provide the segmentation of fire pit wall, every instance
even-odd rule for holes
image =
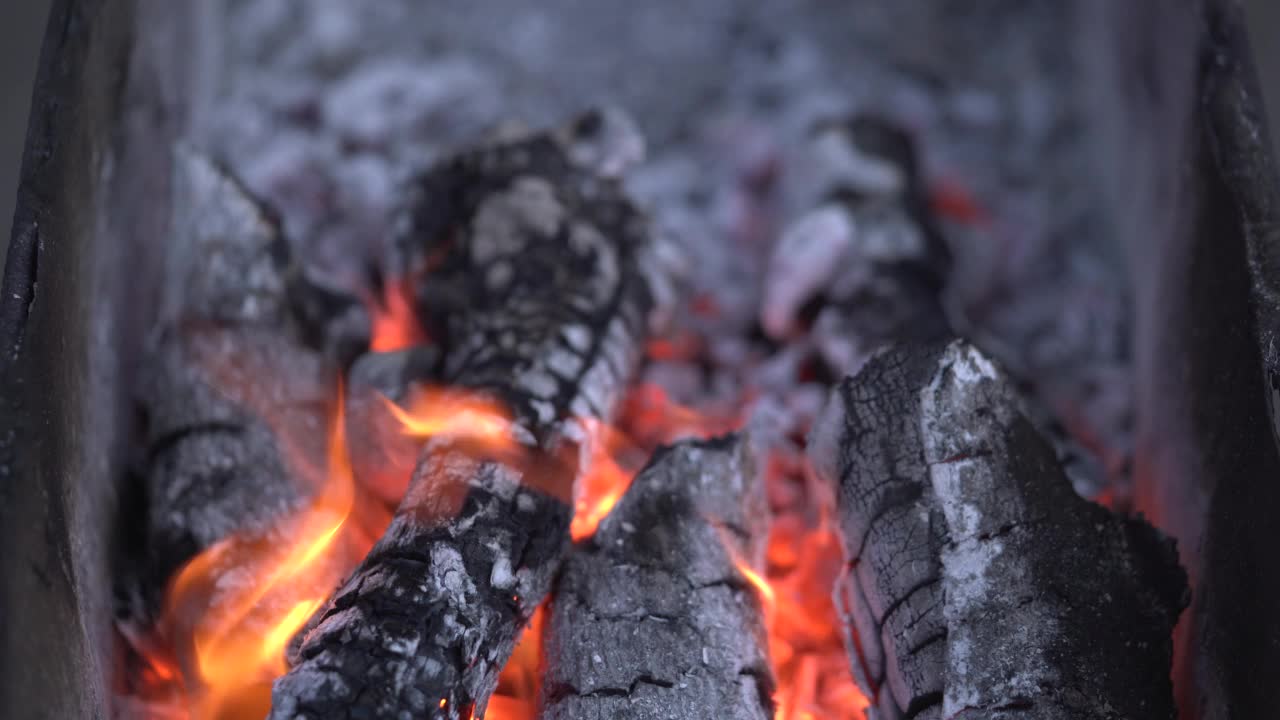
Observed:
[[[0,631],[0,716],[19,718],[107,717],[110,697],[112,561],[130,430],[130,387],[143,335],[151,321],[164,257],[170,146],[196,111],[186,70],[197,40],[184,10],[168,2],[112,2],[68,0],[54,3],[41,57],[4,280],[4,302],[0,316],[3,431],[0,446],[0,536],[5,549],[0,565],[0,613],[7,619]]]
[[[1197,704],[1205,717],[1264,716],[1264,678],[1277,676],[1277,561],[1274,557],[1277,453],[1266,393],[1274,319],[1265,242],[1275,186],[1246,48],[1230,2],[1044,3],[870,3],[840,11],[823,2],[762,3],[745,12],[732,3],[547,2],[519,10],[497,1],[419,10],[410,28],[431,57],[489,58],[483,71],[500,75],[500,103],[473,99],[474,125],[434,129],[423,160],[504,120],[555,122],[596,100],[618,104],[635,114],[650,140],[651,169],[639,179],[637,193],[659,206],[677,192],[695,195],[713,181],[681,165],[707,148],[706,128],[758,114],[794,136],[832,112],[871,109],[907,124],[920,141],[927,175],[940,186],[962,184],[981,217],[945,227],[957,265],[947,298],[953,324],[1027,379],[1077,436],[1097,436],[1079,482],[1133,478],[1134,504],[1177,538],[1196,592],[1192,621],[1181,623],[1176,673],[1183,710]],[[209,2],[197,17],[175,2],[64,0],[53,9],[42,60],[0,310],[4,394],[0,449],[0,599],[0,715],[7,717],[106,717],[113,655],[110,621],[113,548],[122,538],[133,366],[157,306],[170,212],[167,189],[173,142],[180,139],[236,159],[235,126],[214,109],[253,66],[252,45],[272,37],[229,37],[236,14],[255,4],[288,18],[289,2]],[[305,232],[319,262],[341,257],[350,227]],[[749,128],[720,136],[731,147],[748,147]],[[512,43],[491,31],[498,25],[523,28]],[[787,217],[805,198],[783,198],[777,215]],[[377,223],[354,235],[379,240]],[[658,219],[679,226],[679,211]]]

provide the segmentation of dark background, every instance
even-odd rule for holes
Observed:
[[[9,238],[33,81],[50,0],[0,0],[6,7],[0,11],[0,248],[6,248]],[[0,253],[0,268],[4,267],[4,253]]]
[[[50,0],[3,0],[9,7],[0,13],[0,229],[0,246],[7,244],[15,196],[33,79]],[[1272,138],[1280,138],[1280,108],[1280,88],[1280,0],[1243,0],[1248,12],[1252,38],[1271,112]],[[0,268],[4,255],[0,252]]]

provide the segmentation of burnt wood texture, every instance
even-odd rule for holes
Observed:
[[[1139,519],[1122,518],[1078,497],[1056,463],[1051,449],[1020,411],[1018,397],[1001,371],[976,349],[960,340],[949,343],[901,346],[879,354],[838,387],[812,433],[809,453],[816,472],[837,486],[838,516],[849,564],[836,589],[837,606],[846,617],[850,658],[858,681],[884,718],[1070,718],[1089,717],[1174,718],[1170,679],[1171,630],[1187,600],[1185,576],[1177,564],[1173,544]]]
[[[421,453],[407,493],[385,535],[320,615],[293,658],[293,668],[274,685],[272,718],[434,717],[455,719],[481,715],[520,630],[547,593],[568,547],[574,485],[591,451],[588,419],[607,421],[636,364],[661,284],[654,269],[648,225],[614,182],[573,161],[574,141],[598,128],[579,119],[564,131],[539,133],[478,148],[442,162],[416,181],[398,241],[399,267],[421,289],[419,310],[441,350],[441,382],[495,398],[512,411],[515,449],[494,450],[462,437],[432,439]]]
[[[546,670],[539,713],[541,720],[658,720],[668,718],[722,718],[736,720],[767,720],[773,716],[772,687],[759,593],[737,568],[740,563],[759,569],[767,536],[768,511],[762,482],[744,440],[733,436],[709,441],[688,441],[658,451],[591,538],[574,548],[558,582],[543,635]]]
[[[1276,221],[1278,194],[1274,156],[1240,9],[1234,0],[1171,4],[1150,0],[1132,4],[1097,2],[1108,34],[1090,85],[1108,90],[1101,100],[1119,113],[1105,136],[1107,159],[1098,175],[1111,181],[1133,260],[1137,434],[1134,461],[1134,506],[1175,538],[1193,590],[1193,607],[1175,631],[1175,682],[1181,712],[1204,719],[1271,716],[1276,712],[1272,679],[1280,675],[1280,555],[1275,552],[1280,501],[1280,452],[1276,434],[1277,340],[1280,336]]]
[[[141,376],[140,404],[145,414],[150,565],[145,586],[156,593],[181,564],[208,546],[238,531],[264,533],[308,497],[319,475],[309,477],[303,466],[322,463],[326,455],[326,431],[338,385],[336,369],[317,348],[305,344],[291,303],[288,250],[274,223],[237,183],[206,158],[188,150],[179,150],[175,159],[173,249],[167,271],[162,316]]]

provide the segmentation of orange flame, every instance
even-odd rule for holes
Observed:
[[[347,459],[341,399],[331,423],[326,483],[307,507],[267,533],[242,532],[224,539],[192,559],[176,576],[168,592],[163,626],[174,643],[187,692],[190,717],[196,719],[262,718],[269,710],[271,681],[286,670],[284,649],[350,568],[351,559],[368,549],[360,536],[343,532],[354,502],[354,485]],[[353,541],[358,546],[353,553],[341,552]]]
[[[177,663],[150,653],[142,673],[160,683],[184,683],[191,720],[256,720],[268,713],[271,681],[285,671],[285,647],[373,542],[349,517],[355,512],[355,484],[346,446],[341,403],[330,434],[328,461],[312,504],[267,533],[237,535],[213,545],[181,570],[171,585],[163,627],[176,645]],[[829,505],[802,494],[800,502],[775,512],[764,573],[735,560],[745,579],[759,592],[765,612],[771,658],[778,683],[776,720],[862,720],[868,702],[853,682],[830,592],[843,563],[839,540],[824,518]],[[638,468],[657,445],[684,437],[725,432],[740,424],[740,418],[720,418],[677,405],[660,386],[641,384],[628,395],[618,428],[590,419],[581,419],[591,441],[592,457],[577,491],[571,533],[575,541],[587,538],[621,498]],[[421,440],[443,436],[461,437],[497,450],[518,450],[509,413],[499,403],[471,391],[422,387],[402,406],[381,398],[403,436]],[[541,681],[541,629],[546,609],[540,607],[523,633],[486,709],[487,720],[533,720]],[[369,303],[374,351],[396,350],[427,341],[413,309],[409,282],[387,284],[379,301]],[[697,352],[696,339],[682,338],[679,343],[651,347],[653,354],[680,358]],[[293,457],[284,443],[291,464],[304,465],[308,459]],[[475,707],[460,708],[463,717],[474,717]]]
[[[758,573],[743,561],[737,560],[737,568],[760,595],[763,603],[766,616],[771,616],[776,612],[777,604],[777,596],[771,585]]]
[[[511,657],[500,673],[497,690],[490,699],[484,716],[485,720],[533,720],[536,716],[538,695],[541,687],[542,628],[545,621],[546,607],[545,603],[536,609],[529,623],[522,632]]]
[[[365,300],[371,323],[371,336],[370,349],[375,352],[395,351],[427,343],[426,334],[413,307],[411,278],[406,277],[388,281],[384,286],[381,298]]]
[[[426,387],[413,392],[406,409],[386,398],[382,398],[388,410],[401,424],[403,434],[423,440],[439,436],[462,437],[498,448],[513,447],[515,443],[512,433],[512,421],[510,415],[499,403],[477,393],[451,389]]]
[[[309,506],[265,532],[239,533],[214,544],[185,565],[170,585],[162,626],[178,658],[176,669],[160,655],[148,656],[149,674],[160,683],[181,681],[185,685],[187,716],[193,720],[257,720],[269,711],[271,682],[286,671],[285,647],[372,545],[372,539],[354,521],[356,487],[346,445],[344,405],[340,398],[331,426],[327,465],[320,478],[284,435],[281,444],[291,468],[319,488]],[[383,399],[405,435],[423,441],[433,437],[453,436],[499,448],[515,447],[509,416],[498,403],[474,393],[426,388],[412,394],[407,409]]]
[[[592,458],[579,484],[575,501],[575,510],[571,525],[571,536],[574,541],[580,541],[593,535],[599,523],[612,509],[630,485],[635,473],[635,468],[624,468],[620,459],[630,446],[629,440],[620,432],[594,419],[584,419],[583,423],[592,441]]]

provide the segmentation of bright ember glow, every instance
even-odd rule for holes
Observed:
[[[822,512],[815,523],[810,524],[793,514],[776,517],[768,545],[767,591],[764,601],[771,659],[777,684],[775,720],[863,720],[869,701],[854,682],[831,590],[844,562],[840,540]]]

